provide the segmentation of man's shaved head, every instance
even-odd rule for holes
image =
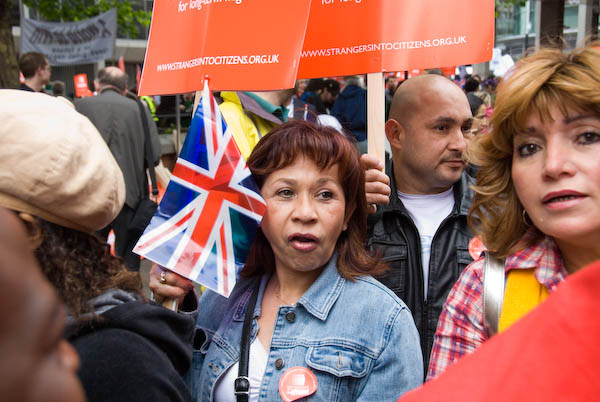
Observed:
[[[419,194],[432,194],[441,192],[446,190],[459,180],[463,170],[462,155],[466,146],[464,135],[470,132],[472,121],[471,111],[465,94],[460,88],[447,78],[437,75],[421,75],[408,80],[398,87],[393,98],[386,127],[386,134],[391,145],[396,186],[400,192]]]
[[[439,96],[447,91],[456,93],[460,96],[464,95],[460,88],[446,77],[432,74],[424,74],[409,79],[399,86],[395,93],[390,107],[389,118],[395,120],[404,125],[409,123],[411,117],[415,111],[423,107],[427,107],[427,102],[433,97]]]

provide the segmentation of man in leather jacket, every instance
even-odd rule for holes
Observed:
[[[471,130],[472,117],[467,98],[460,88],[443,76],[425,75],[409,79],[398,88],[392,101],[389,118],[385,125],[386,135],[392,148],[392,160],[386,164],[386,173],[390,178],[391,195],[389,204],[378,208],[377,213],[370,216],[367,245],[374,253],[389,263],[390,271],[378,279],[396,293],[410,308],[420,335],[425,367],[427,366],[439,315],[446,297],[462,271],[472,260],[469,251],[469,245],[473,235],[467,224],[466,216],[471,206],[473,193],[469,186],[475,182],[465,171],[463,156],[466,147],[464,135]]]

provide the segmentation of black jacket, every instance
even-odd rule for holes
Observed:
[[[126,195],[125,204],[135,210],[148,191],[148,185],[145,164],[145,138],[141,114],[138,104],[109,87],[104,89],[96,96],[78,99],[74,103],[76,110],[88,118],[95,126],[107,144],[121,170],[125,183]],[[148,124],[155,166],[159,164],[161,156],[161,148],[157,128],[148,108],[144,108],[144,117]]]
[[[425,369],[427,369],[437,323],[441,310],[449,292],[463,270],[472,260],[467,247],[473,235],[467,224],[466,217],[472,203],[473,192],[467,187],[475,182],[467,173],[463,173],[460,181],[454,185],[455,206],[451,214],[442,222],[433,239],[429,267],[428,300],[424,300],[423,272],[421,258],[421,246],[418,232],[416,227],[398,196],[393,177],[393,168],[390,162],[386,171],[391,180],[391,190],[390,203],[378,209],[377,213],[369,217],[367,245],[372,252],[387,262],[390,268],[387,274],[377,278],[405,302],[411,311],[420,335]]]
[[[104,401],[117,402],[141,401],[148,402],[170,402],[191,401],[190,394],[182,377],[190,368],[192,353],[191,345],[196,318],[192,315],[176,313],[156,304],[139,301],[127,301],[113,307],[91,320],[67,326],[66,336],[78,352],[81,362],[79,376],[85,390],[88,402]]]

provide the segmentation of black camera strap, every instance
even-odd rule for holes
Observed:
[[[256,285],[249,300],[244,319],[240,345],[240,354],[238,376],[234,382],[234,394],[235,392],[237,402],[248,402],[249,398],[249,391],[250,385],[248,377],[249,361],[250,341],[252,329],[252,322],[260,284],[260,278],[258,278]]]

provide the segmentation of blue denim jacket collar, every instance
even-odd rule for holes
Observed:
[[[336,265],[337,257],[337,253],[334,253],[330,260],[316,280],[299,300],[298,304],[303,306],[309,313],[322,321],[325,321],[332,307],[338,298],[342,290],[346,280],[340,276]]]
[[[336,266],[337,256],[335,252],[315,281],[300,299],[297,304],[302,306],[312,315],[322,321],[325,321],[329,312],[342,291],[345,280],[339,273]],[[243,321],[248,300],[254,290],[254,286],[249,286],[238,299],[233,320],[241,322]],[[258,301],[253,316],[255,318],[259,317],[261,312],[261,302],[268,280],[272,274],[263,274],[259,288]]]

